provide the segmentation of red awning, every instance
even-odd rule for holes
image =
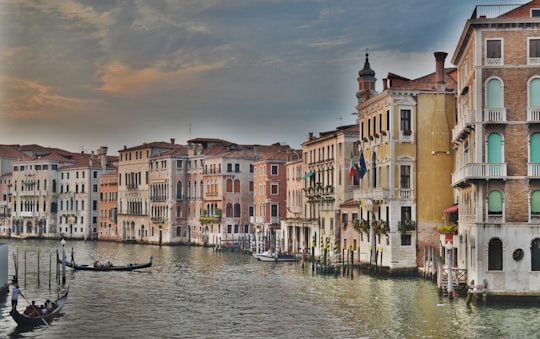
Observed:
[[[449,214],[454,213],[458,211],[458,205],[454,205],[454,206],[448,208],[443,211],[444,214]]]

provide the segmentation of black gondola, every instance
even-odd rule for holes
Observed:
[[[23,313],[19,313],[16,309],[11,310],[10,314],[15,321],[19,326],[23,326],[27,327],[43,325],[49,325],[53,318],[57,317],[62,309],[67,300],[69,289],[69,285],[68,287],[62,296],[53,303],[53,305],[56,305],[53,310],[49,313],[44,315],[27,315]]]
[[[75,270],[96,271],[130,271],[138,269],[147,268],[152,266],[152,257],[150,257],[150,261],[146,263],[131,263],[126,265],[120,266],[114,265],[110,263],[101,263],[97,262],[92,265],[82,265],[74,264],[66,260],[66,266],[71,268]],[[62,260],[58,259],[58,263],[62,264]]]

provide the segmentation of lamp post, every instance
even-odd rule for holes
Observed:
[[[448,297],[451,301],[453,298],[453,289],[452,262],[452,248],[453,248],[452,244],[449,240],[445,245],[446,251],[446,259],[448,274]]]
[[[66,262],[65,245],[66,241],[62,238],[61,242],[62,248],[62,284],[65,285],[66,279]]]

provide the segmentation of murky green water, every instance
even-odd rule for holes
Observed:
[[[0,299],[0,333],[10,337],[55,338],[123,338],[146,337],[169,338],[441,338],[526,338],[539,337],[536,324],[540,311],[535,307],[467,306],[463,298],[451,302],[439,297],[435,283],[418,278],[396,279],[375,278],[356,272],[354,278],[313,275],[308,266],[302,271],[302,265],[293,263],[262,263],[243,253],[216,253],[212,249],[193,247],[164,247],[94,242],[67,242],[66,248],[74,247],[78,263],[89,263],[94,260],[113,260],[117,264],[146,261],[153,255],[154,263],[153,268],[134,272],[73,272],[68,269],[66,279],[70,286],[70,294],[62,315],[48,327],[43,326],[29,331],[20,331],[9,315],[10,297]],[[55,267],[55,250],[60,247],[58,241],[9,240],[10,249],[18,248],[20,285],[27,297],[39,301],[56,296]],[[40,285],[37,284],[37,254],[39,250],[40,256]],[[49,291],[49,257],[54,261],[51,269],[52,291]],[[13,261],[10,257],[10,274],[14,274]],[[26,253],[26,279],[24,275],[24,253]],[[24,307],[25,301],[20,299],[20,308]]]

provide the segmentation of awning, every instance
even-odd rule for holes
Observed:
[[[444,214],[449,214],[457,212],[458,210],[459,205],[455,205],[453,206],[448,208],[443,211]]]
[[[315,173],[313,172],[308,172],[303,178],[304,180],[309,178],[310,177]]]

